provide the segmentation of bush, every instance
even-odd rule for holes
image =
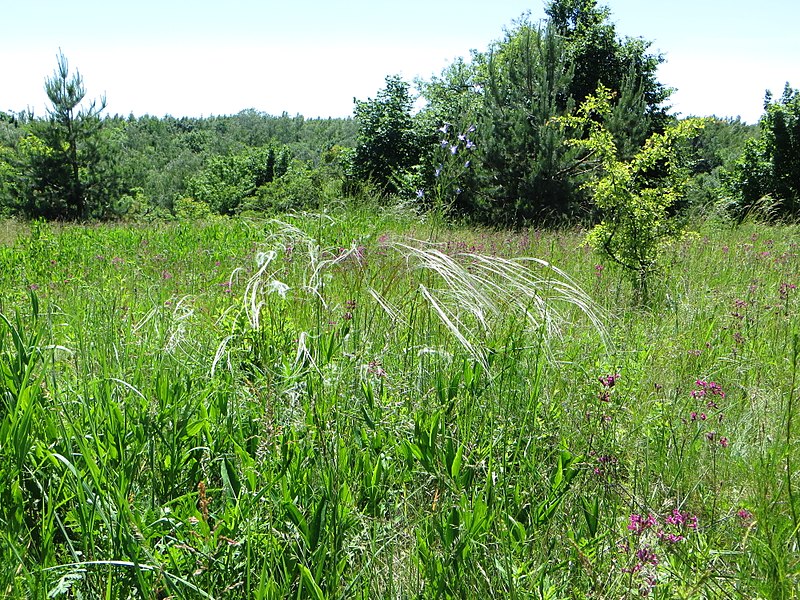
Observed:
[[[254,212],[275,213],[315,208],[319,206],[325,194],[323,178],[318,170],[308,168],[298,163],[291,165],[284,175],[258,188],[254,196],[247,198],[240,206],[239,213],[245,214]]]

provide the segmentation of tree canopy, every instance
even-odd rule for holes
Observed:
[[[643,38],[618,36],[610,11],[595,0],[549,0],[541,22],[523,15],[484,51],[454,60],[440,75],[413,83],[425,102],[421,105],[412,85],[393,74],[373,98],[355,101],[353,119],[306,119],[299,115],[270,116],[251,109],[233,115],[202,118],[105,115],[105,100],[88,102],[83,78],[59,52],[55,72],[44,80],[50,106],[43,119],[28,113],[0,112],[0,213],[55,219],[158,218],[207,211],[219,214],[301,208],[366,192],[413,202],[419,210],[436,209],[456,217],[494,225],[517,226],[540,222],[597,221],[602,212],[589,186],[590,167],[572,140],[588,139],[590,129],[557,127],[558,119],[578,114],[600,84],[608,93],[608,110],[590,117],[613,137],[617,160],[631,162],[654,134],[662,134],[678,121],[667,104],[672,90],[657,80],[657,68],[665,60]],[[687,194],[670,209],[717,202],[723,180],[732,206],[740,215],[768,200],[776,213],[790,215],[798,213],[798,93],[787,86],[780,100],[767,99],[760,138],[753,136],[756,128],[725,120],[714,121],[693,143],[699,154]],[[281,167],[269,177],[265,166],[280,156]]]
[[[791,87],[788,81],[780,97],[775,100],[770,92],[766,93],[764,105],[765,112],[760,121],[761,136],[747,141],[741,157],[728,180],[728,187],[733,197],[737,214],[742,218],[753,210],[763,211],[763,216],[774,217],[788,216],[797,217],[800,213],[800,91]]]

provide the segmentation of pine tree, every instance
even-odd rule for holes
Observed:
[[[56,70],[45,82],[45,90],[51,103],[46,120],[35,120],[30,123],[29,133],[20,143],[20,151],[23,159],[22,212],[29,216],[62,219],[102,218],[109,215],[122,189],[116,154],[113,150],[111,137],[99,115],[105,109],[105,98],[98,104],[94,101],[82,107],[86,93],[82,76],[77,70],[71,75],[66,57],[59,51]]]

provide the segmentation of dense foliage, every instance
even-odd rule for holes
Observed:
[[[411,113],[414,100],[410,94],[409,85],[396,76],[386,77],[386,87],[380,91],[375,99],[355,102],[355,118],[359,126],[359,132],[357,145],[351,159],[351,179],[356,181],[373,183],[382,194],[396,194],[403,191],[404,183],[420,160],[421,146]]]
[[[761,137],[747,141],[741,158],[736,165],[729,180],[729,188],[734,200],[734,208],[740,217],[746,216],[751,210],[768,217],[800,217],[800,91],[794,89],[787,83],[780,98],[775,101],[769,91],[765,98],[765,113],[760,120]]]
[[[610,114],[612,94],[600,84],[595,94],[587,97],[576,115],[562,118],[558,121],[566,127],[578,128],[589,133],[585,137],[569,140],[571,145],[583,151],[583,161],[596,161],[599,167],[597,176],[591,183],[594,201],[603,218],[588,234],[586,241],[606,259],[620,266],[629,274],[637,300],[647,304],[651,277],[659,270],[663,252],[668,244],[678,239],[681,232],[678,220],[672,217],[671,212],[684,193],[688,178],[686,163],[687,141],[693,139],[704,124],[700,119],[688,119],[666,128],[664,132],[651,135],[640,150],[627,162],[619,159],[619,153],[612,133],[597,118]]]
[[[100,114],[104,107],[103,101],[98,108],[94,102],[81,108],[86,93],[82,77],[78,71],[71,75],[67,59],[59,53],[56,71],[44,84],[51,106],[46,120],[30,120],[28,127],[17,138],[17,162],[6,148],[4,152],[15,167],[16,180],[4,185],[8,200],[12,207],[25,216],[30,217],[80,219],[108,217],[113,211],[113,206],[124,190],[118,163],[121,150],[111,131],[103,127]]]
[[[565,133],[553,124],[556,118],[574,112],[600,83],[614,92],[613,110],[606,118],[608,129],[614,132],[621,157],[630,158],[650,134],[662,131],[669,120],[664,103],[671,92],[655,80],[655,71],[663,58],[647,53],[648,44],[639,39],[617,37],[607,9],[598,8],[595,1],[555,2],[548,5],[549,20],[536,26],[525,16],[506,32],[505,38],[492,44],[486,53],[474,53],[470,62],[457,61],[439,77],[421,85],[433,122],[454,124],[462,130],[470,125],[476,125],[476,151],[470,159],[472,170],[463,185],[456,205],[458,212],[487,223],[519,224],[546,220],[589,219],[593,216],[592,200],[584,193],[585,171]],[[439,165],[424,170],[434,171]]]
[[[415,82],[424,103],[400,77],[391,75],[373,99],[356,101],[353,119],[305,119],[301,116],[269,116],[250,109],[235,115],[198,118],[103,116],[103,104],[86,103],[83,77],[69,72],[65,57],[59,55],[56,73],[44,83],[53,106],[45,119],[24,113],[0,115],[0,213],[52,219],[150,219],[212,214],[264,214],[322,206],[375,194],[412,203],[420,210],[498,226],[550,222],[598,222],[604,213],[587,185],[594,173],[572,141],[584,138],[589,132],[556,126],[558,119],[576,114],[599,83],[612,92],[609,112],[596,117],[613,136],[617,159],[630,162],[653,134],[660,134],[680,119],[669,114],[669,90],[655,77],[664,57],[650,52],[645,39],[618,36],[609,10],[593,0],[555,0],[546,4],[545,19],[537,23],[524,15],[485,50],[456,60],[438,76]],[[714,119],[692,142],[697,153],[686,192],[672,204],[671,216],[724,209],[741,218],[755,207],[769,206],[772,217],[797,214],[797,92],[788,88],[777,102],[768,96],[758,138],[758,128],[730,119]],[[269,173],[270,152],[280,159],[279,173]]]
[[[251,109],[234,115],[200,118],[95,116],[78,137],[79,157],[90,157],[89,149],[97,160],[89,170],[79,169],[82,176],[89,178],[85,189],[93,193],[86,215],[68,209],[64,194],[43,176],[34,181],[30,175],[40,172],[39,165],[53,165],[53,151],[49,154],[41,132],[53,128],[49,121],[24,113],[0,118],[0,213],[39,216],[53,219],[124,218],[135,219],[168,218],[175,214],[175,206],[199,190],[199,198],[192,198],[220,214],[235,213],[243,198],[256,198],[273,193],[262,185],[271,181],[269,153],[275,154],[279,172],[300,180],[283,182],[284,187],[296,189],[305,185],[312,176],[324,181],[343,176],[346,149],[355,146],[356,128],[353,119],[305,119],[300,116],[270,116]],[[224,198],[197,182],[214,177],[209,172],[226,170],[219,165],[231,165],[231,182],[239,195],[234,198]],[[236,176],[235,164],[249,162],[251,169]],[[55,162],[68,172],[69,161]],[[38,191],[35,181],[39,181],[46,192]],[[249,159],[263,154],[263,161]],[[251,194],[258,187],[264,194]],[[112,182],[116,187],[113,194],[109,186]]]

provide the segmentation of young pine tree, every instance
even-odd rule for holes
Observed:
[[[21,211],[28,216],[61,219],[101,218],[109,215],[122,189],[122,185],[111,133],[105,127],[99,115],[105,107],[105,99],[98,105],[94,102],[82,107],[86,93],[82,76],[78,71],[70,75],[68,60],[59,52],[56,70],[45,82],[45,90],[51,103],[46,120],[32,120],[28,134],[19,144],[25,174],[21,188]]]

